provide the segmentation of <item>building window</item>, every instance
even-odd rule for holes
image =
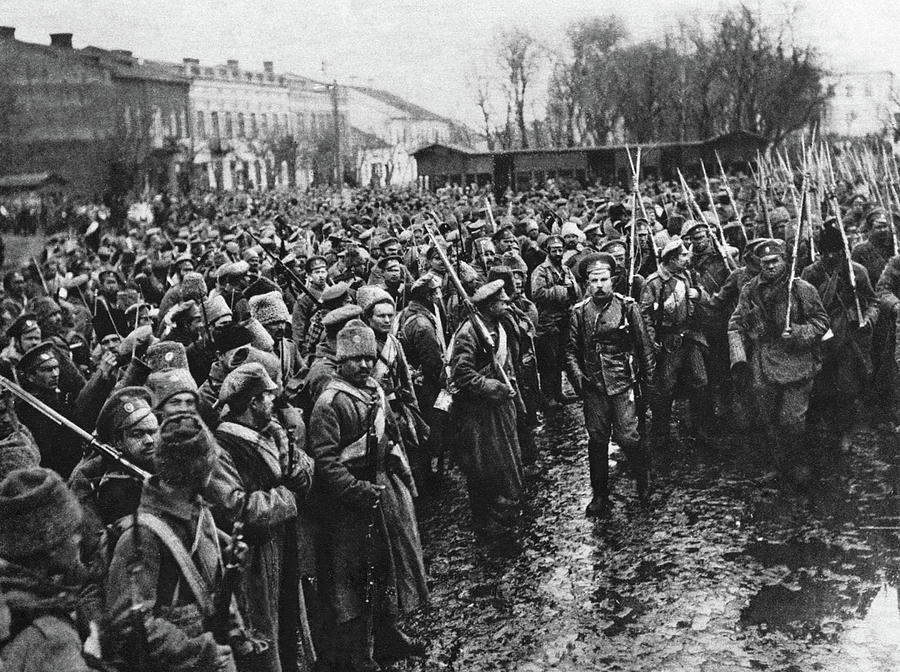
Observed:
[[[237,115],[237,136],[240,138],[244,138],[246,134],[245,121],[244,114],[239,112]]]
[[[274,136],[279,136],[281,130],[279,125],[279,121],[277,113],[272,113],[272,132]]]
[[[260,118],[260,132],[263,137],[268,137],[268,118],[267,113],[261,113]]]
[[[288,113],[282,113],[282,129],[285,134],[290,134]]]
[[[318,127],[318,121],[316,113],[311,113],[310,126],[310,132],[313,136],[317,133]]]
[[[845,87],[845,97],[850,98],[854,97],[853,96],[854,91],[852,86],[849,85]]]
[[[255,139],[258,135],[257,118],[256,113],[250,113],[250,136]]]
[[[298,135],[303,135],[306,131],[306,118],[304,113],[299,112],[297,113],[296,130]]]
[[[179,137],[190,137],[190,132],[187,120],[188,118],[187,113],[184,109],[179,112]]]
[[[174,110],[170,112],[169,119],[169,136],[175,138],[179,137],[178,128],[178,119],[176,114]]]
[[[233,131],[232,116],[231,112],[226,112],[224,116],[225,126],[224,130],[226,138],[233,138]]]
[[[127,104],[124,108],[124,127],[126,135],[130,135],[132,130],[131,109]]]
[[[218,112],[213,111],[215,112],[211,112],[212,137],[216,138],[220,138],[220,130],[219,117]]]
[[[196,136],[201,139],[206,138],[206,133],[204,111],[197,111],[196,116]]]

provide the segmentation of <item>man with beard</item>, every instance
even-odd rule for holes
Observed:
[[[73,616],[79,599],[71,587],[79,582],[81,565],[79,557],[81,506],[57,473],[38,467],[13,470],[0,484],[0,517],[4,521],[0,531],[0,609],[4,616],[0,630],[0,656],[6,669],[33,672],[64,670],[68,672],[86,672],[90,669],[82,654],[82,644]]]
[[[878,302],[864,267],[854,262],[850,262],[855,278],[855,291],[850,283],[848,267],[840,232],[835,226],[836,219],[827,220],[819,239],[818,249],[821,258],[802,271],[801,277],[816,288],[823,305],[828,314],[832,337],[822,343],[822,369],[816,377],[811,395],[809,414],[820,432],[820,445],[830,447],[836,454],[836,449],[843,446],[855,419],[859,399],[870,383],[872,374],[871,353],[871,336],[878,317]],[[856,312],[857,299],[862,315]]]
[[[809,472],[805,460],[808,447],[805,427],[807,410],[815,376],[821,368],[820,341],[829,328],[829,318],[814,286],[799,278],[791,280],[783,241],[771,240],[757,246],[761,272],[742,288],[737,306],[729,322],[728,333],[733,375],[737,384],[749,386],[753,391],[771,452],[773,465],[777,471],[802,483],[808,479]],[[791,294],[790,317],[787,313],[789,290]]]
[[[318,307],[313,298],[320,299],[327,284],[327,265],[323,256],[313,255],[306,260],[305,266],[307,285],[312,297],[302,291],[293,307],[291,323],[292,327],[292,339],[299,352],[303,355],[307,354],[302,347],[305,341],[310,322]]]
[[[273,342],[273,351],[279,360],[282,384],[294,394],[299,387],[299,382],[304,373],[304,365],[293,342],[286,337],[291,318],[280,291],[272,291],[254,296],[249,301],[251,317],[259,321],[272,338]]]
[[[497,255],[494,245],[490,238],[479,238],[473,242],[473,259],[472,264],[478,274],[478,284],[483,284],[495,262]]]
[[[590,479],[593,496],[585,511],[588,516],[603,517],[609,512],[608,446],[611,435],[624,452],[636,479],[638,496],[644,497],[647,492],[649,461],[638,431],[634,386],[642,383],[646,388],[653,375],[654,363],[652,347],[637,302],[613,291],[612,277],[616,263],[610,254],[597,253],[582,260],[582,273],[587,278],[590,295],[572,308],[570,336],[567,348],[567,366],[576,389],[584,401],[584,415],[589,437],[588,448]],[[632,355],[637,369],[637,376],[631,362]]]
[[[104,267],[98,274],[98,287],[97,302],[103,301],[108,308],[115,308],[117,303],[117,298],[118,292],[124,289],[124,280],[121,276],[118,270],[112,267]],[[103,312],[104,308],[100,306],[95,306],[95,314],[98,312]]]
[[[71,487],[84,508],[86,516],[85,531],[99,534],[102,528],[134,512],[139,503],[142,484],[121,469],[119,465],[98,453],[91,453],[83,457],[72,473],[70,480]],[[99,441],[115,448],[129,462],[147,471],[153,470],[153,449],[159,424],[153,412],[150,392],[144,387],[123,387],[115,391],[103,405],[97,420],[95,433]]]
[[[0,352],[0,374],[14,380],[14,369],[24,353],[39,344],[42,339],[41,331],[34,314],[28,313],[21,313],[12,323],[5,332],[9,343]]]
[[[375,661],[397,659],[424,653],[424,645],[409,639],[398,627],[398,617],[416,608],[428,599],[419,535],[410,493],[409,472],[383,392],[370,376],[377,354],[374,332],[358,320],[350,320],[338,334],[335,354],[340,368],[314,406],[310,424],[311,447],[316,463],[315,477],[324,501],[320,511],[321,534],[319,583],[325,600],[326,639],[320,654],[328,669],[355,672],[371,672],[380,669]]]
[[[507,536],[514,532],[524,501],[523,468],[517,430],[517,414],[524,410],[515,383],[514,365],[511,359],[510,340],[515,337],[508,333],[504,319],[510,305],[502,279],[485,284],[473,295],[472,300],[478,311],[463,323],[454,336],[449,356],[452,384],[456,390],[450,418],[451,426],[457,428],[456,454],[458,463],[465,474],[473,523],[477,534],[485,539]],[[483,343],[478,332],[489,334],[492,343]],[[502,367],[513,387],[505,383],[498,367]]]
[[[287,563],[287,542],[297,544],[291,529],[298,514],[297,497],[305,497],[311,483],[313,463],[311,459],[292,445],[285,430],[273,419],[274,401],[278,388],[260,363],[247,363],[239,366],[225,377],[218,399],[228,411],[215,431],[215,437],[222,449],[207,493],[222,528],[230,529],[238,520],[245,525],[245,535],[250,551],[237,599],[240,611],[250,629],[277,645],[278,654],[269,657],[272,672],[280,672],[283,664],[296,659],[297,608],[300,604],[295,562]],[[291,633],[293,640],[278,641],[281,631]],[[282,573],[288,564],[293,565],[287,576]]]
[[[562,394],[561,379],[568,333],[569,308],[579,299],[579,289],[572,271],[563,265],[564,240],[559,236],[549,236],[546,242],[547,259],[536,267],[531,276],[531,297],[538,309],[539,317],[536,333],[536,344],[541,385],[543,391],[545,408],[554,410],[567,401]]]
[[[641,312],[656,357],[651,401],[652,417],[651,435],[654,448],[663,452],[670,437],[670,423],[676,385],[680,383],[686,387],[690,398],[690,414],[696,440],[705,441],[704,417],[710,410],[702,406],[707,379],[702,350],[706,345],[705,337],[698,327],[697,320],[698,305],[704,297],[702,289],[697,287],[689,271],[690,252],[679,238],[673,238],[660,253],[661,263],[659,269],[648,277],[643,289],[640,304]]]

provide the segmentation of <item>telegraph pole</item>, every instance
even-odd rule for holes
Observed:
[[[335,172],[335,181],[338,189],[341,189],[343,184],[343,166],[341,150],[340,133],[339,94],[338,86],[335,78],[332,85],[332,96],[333,114],[334,136]]]

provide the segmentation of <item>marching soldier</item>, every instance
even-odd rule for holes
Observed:
[[[652,348],[638,304],[632,299],[614,292],[612,286],[616,262],[610,254],[595,253],[582,259],[580,274],[586,278],[590,295],[571,309],[571,329],[566,353],[568,370],[577,391],[583,400],[585,423],[589,437],[588,449],[590,476],[593,497],[586,510],[587,516],[604,516],[609,509],[608,462],[607,448],[611,435],[625,453],[636,479],[639,497],[646,495],[649,463],[638,429],[638,422],[635,407],[635,386],[652,378],[654,366]]]
[[[669,438],[671,416],[676,384],[681,381],[686,385],[690,398],[690,413],[696,440],[704,441],[706,437],[704,416],[709,410],[702,407],[707,383],[707,373],[702,350],[707,346],[705,335],[697,328],[697,309],[706,294],[696,284],[689,270],[690,253],[679,238],[674,238],[662,249],[659,269],[647,278],[641,297],[640,307],[644,322],[656,356],[653,383],[651,432],[654,448],[662,448]]]
[[[546,240],[547,259],[536,267],[531,276],[531,297],[538,309],[539,317],[537,328],[536,343],[541,384],[544,396],[545,406],[551,411],[567,400],[563,396],[561,385],[562,370],[565,362],[565,350],[568,337],[569,308],[579,299],[579,288],[571,270],[562,264],[564,244],[562,237],[553,235]]]
[[[792,278],[787,264],[784,241],[770,240],[756,246],[761,268],[760,273],[742,288],[737,306],[729,322],[728,334],[733,376],[739,384],[750,386],[753,391],[772,454],[774,468],[802,483],[808,478],[808,467],[804,464],[806,448],[805,422],[815,376],[821,369],[820,341],[829,328],[829,318],[814,286],[799,278]]]
[[[822,369],[815,379],[810,402],[810,418],[818,424],[823,444],[835,447],[843,445],[845,435],[852,426],[857,410],[857,402],[871,381],[872,371],[871,351],[872,347],[872,331],[878,318],[879,306],[865,269],[862,265],[846,259],[841,234],[832,224],[827,223],[820,236],[818,249],[821,257],[802,271],[801,278],[814,286],[828,315],[833,336],[822,344]],[[855,277],[855,289],[850,283],[848,274],[851,267]],[[857,313],[857,300],[862,314]]]

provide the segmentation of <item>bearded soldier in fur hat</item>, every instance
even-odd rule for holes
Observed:
[[[224,420],[216,429],[215,435],[222,449],[208,493],[218,519],[227,531],[237,520],[245,524],[245,535],[250,551],[237,601],[246,624],[255,632],[274,642],[279,641],[279,629],[296,634],[299,599],[295,567],[283,576],[286,538],[296,543],[292,535],[287,535],[287,526],[294,525],[298,513],[297,498],[306,496],[312,477],[312,460],[301,452],[295,450],[282,426],[273,419],[273,405],[278,388],[260,363],[248,363],[237,367],[224,379],[218,400],[228,408]],[[280,655],[271,655],[272,672],[281,671],[281,658],[296,659],[295,635],[292,641],[283,642],[278,647]]]
[[[424,654],[424,647],[405,636],[396,624],[399,616],[416,608],[428,598],[417,525],[410,492],[411,474],[383,392],[370,376],[377,354],[374,332],[359,320],[350,320],[338,334],[336,344],[338,370],[317,401],[310,422],[311,448],[316,461],[316,478],[323,499],[319,517],[322,527],[319,583],[323,594],[327,639],[320,654],[330,669],[367,672],[379,669],[374,659],[391,659]]]

